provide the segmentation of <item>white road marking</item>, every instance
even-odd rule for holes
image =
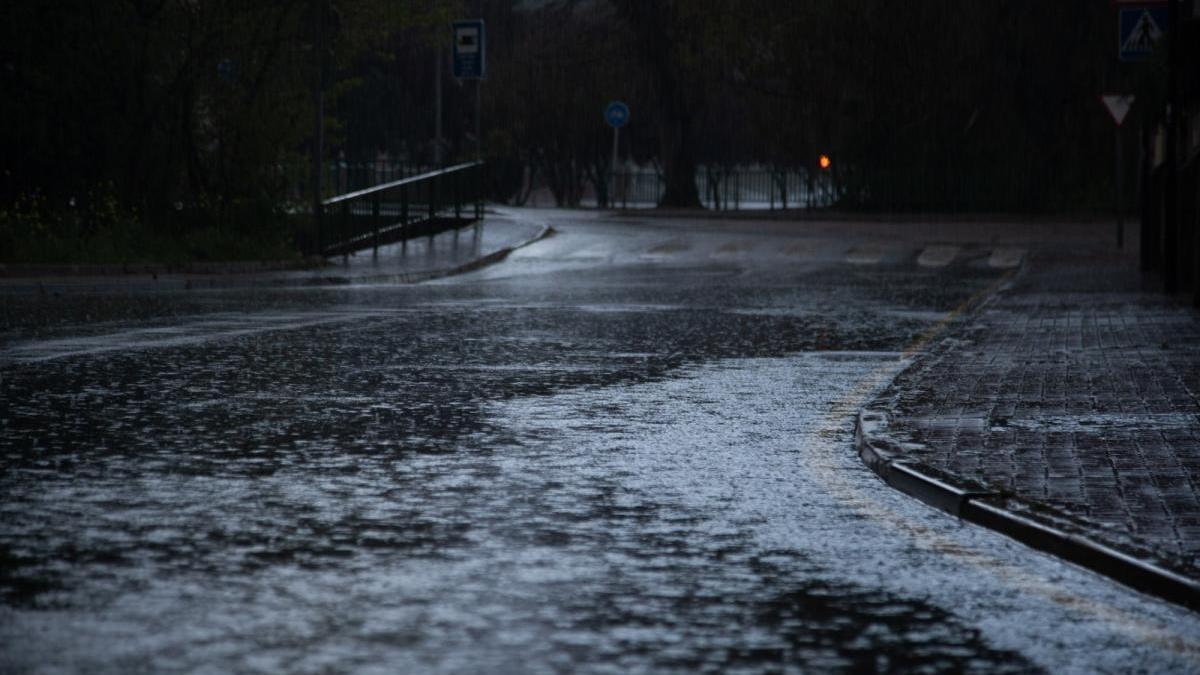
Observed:
[[[917,259],[917,265],[924,267],[943,267],[949,265],[957,256],[961,250],[961,247],[953,245],[932,245],[925,248]]]
[[[855,246],[848,251],[845,256],[845,262],[852,264],[862,264],[871,265],[879,263],[882,259],[884,252],[882,247],[876,244],[867,243]]]
[[[988,260],[988,265],[993,268],[1002,269],[1009,269],[1018,267],[1026,254],[1026,250],[1021,248],[995,248],[992,252]]]
[[[160,328],[144,328],[103,334],[17,343],[0,352],[0,362],[41,362],[77,356],[93,356],[108,353],[134,350],[179,347],[273,331],[294,330],[379,316],[393,316],[396,312],[371,310],[283,314],[220,315],[199,321]]]

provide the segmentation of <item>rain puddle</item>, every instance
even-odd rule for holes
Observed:
[[[211,340],[237,338],[270,331],[293,330],[389,314],[377,311],[308,312],[300,313],[229,315],[159,328],[144,328],[89,336],[32,341],[9,345],[0,355],[0,361],[34,362],[81,356],[90,356],[111,352],[156,348],[167,348],[200,344]]]
[[[835,397],[894,353],[843,353],[690,368],[680,377],[623,387],[587,387],[486,405],[484,433],[448,452],[357,452],[294,441],[284,448],[216,453],[222,462],[172,461],[172,452],[79,457],[71,474],[25,474],[3,505],[6,606],[0,609],[0,669],[132,670],[497,672],[770,671],[789,665],[824,670],[1027,671],[1032,665],[1013,652],[995,648],[943,609],[911,596],[845,581],[826,558],[830,539],[869,542],[852,513],[830,521],[813,486],[797,480],[813,444],[834,445],[848,460],[838,470],[863,471],[848,452],[848,415],[833,430],[822,425]]]
[[[1030,553],[960,525],[883,486],[858,460],[851,447],[854,406],[893,376],[900,363],[892,352],[845,352],[691,365],[664,379],[616,386],[578,386],[545,394],[479,403],[479,421],[430,406],[431,422],[463,426],[459,435],[439,441],[404,431],[404,417],[420,410],[421,392],[406,402],[342,408],[323,402],[285,414],[308,421],[293,433],[242,420],[238,402],[187,423],[186,434],[161,430],[141,448],[79,449],[53,462],[16,463],[4,482],[0,632],[0,670],[288,672],[774,672],[779,670],[1007,672],[1097,670],[1083,655],[1101,653],[1113,670],[1140,667],[1145,656],[1100,622],[1030,593],[1018,582],[995,575]],[[1062,596],[1094,580],[1051,560],[1041,572]],[[324,437],[310,430],[354,420],[362,426]]]

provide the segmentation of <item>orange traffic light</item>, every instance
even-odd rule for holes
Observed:
[[[821,154],[818,161],[819,165],[822,170],[827,170],[831,165],[831,160],[828,155]]]

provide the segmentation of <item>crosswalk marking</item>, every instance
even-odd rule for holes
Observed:
[[[1025,249],[1017,248],[998,248],[993,250],[988,260],[988,265],[993,268],[1006,269],[1014,268],[1019,266],[1026,253]]]
[[[882,259],[884,252],[882,247],[876,244],[867,243],[855,246],[846,253],[845,258],[845,262],[852,264],[878,264]]]
[[[930,245],[925,248],[917,259],[917,264],[923,267],[943,267],[949,265],[955,258],[961,250],[961,247],[953,245]]]
[[[964,262],[984,263],[992,269],[1006,270],[1019,267],[1028,253],[1027,249],[1016,247],[998,247],[990,250],[984,247],[952,244],[905,245],[886,241],[866,241],[857,243],[841,254],[843,263],[853,265],[876,265],[888,261],[898,264],[914,261],[912,257],[914,251],[919,251],[915,259],[915,265],[926,268],[941,268]],[[661,261],[706,255],[711,258],[728,258],[785,256],[829,260],[826,256],[838,255],[836,246],[832,249],[806,241],[793,243],[779,249],[763,249],[746,240],[726,241],[712,248],[702,247],[698,250],[689,241],[678,239],[657,242],[641,250],[638,256],[641,260]],[[577,258],[592,253],[586,249],[571,255]]]

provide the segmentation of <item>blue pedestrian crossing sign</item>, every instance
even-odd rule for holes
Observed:
[[[607,123],[615,129],[619,129],[627,123],[630,113],[628,106],[624,102],[618,101],[613,101],[608,104],[605,110],[604,116]]]
[[[1119,9],[1118,54],[1121,61],[1138,61],[1146,59],[1153,53],[1155,45],[1166,32],[1168,21],[1168,9],[1164,6],[1137,6],[1135,7],[1123,7]]]
[[[453,22],[454,39],[453,44],[453,73],[455,78],[462,79],[486,79],[485,58],[485,33],[483,20],[466,20]]]

